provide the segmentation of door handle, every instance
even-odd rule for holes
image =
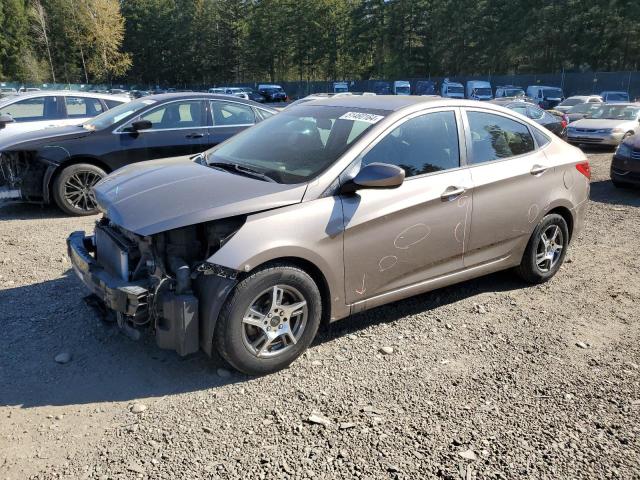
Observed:
[[[539,165],[534,165],[530,171],[531,174],[534,175],[538,175],[543,173],[550,167],[547,167]]]
[[[441,194],[441,198],[443,201],[447,201],[452,200],[461,195],[465,193],[466,189],[463,187],[454,186],[450,186]]]
[[[186,135],[186,138],[191,139],[203,138],[204,136],[204,134],[200,133],[190,133]]]

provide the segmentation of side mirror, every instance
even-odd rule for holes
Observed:
[[[11,115],[7,114],[2,114],[4,115],[0,115],[0,129],[4,129],[6,126],[6,124],[14,122],[14,120]]]
[[[360,189],[389,189],[398,188],[403,182],[405,178],[405,171],[401,168],[394,165],[382,163],[371,163],[362,168],[355,177],[343,186],[340,193],[353,193]]]
[[[151,121],[147,120],[140,120],[132,122],[131,127],[134,132],[137,132],[143,130],[151,129],[153,125]]]

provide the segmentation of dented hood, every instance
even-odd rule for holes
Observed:
[[[307,185],[288,185],[263,181],[201,165],[182,158],[181,159],[157,160],[133,164],[117,170],[95,186],[95,193],[99,208],[108,218],[121,227],[141,235],[149,235],[173,229],[217,219],[252,213],[285,206],[301,202]]]

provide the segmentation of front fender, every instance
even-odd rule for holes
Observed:
[[[349,310],[345,303],[343,248],[343,224],[342,203],[338,197],[329,197],[305,202],[248,216],[245,223],[226,244],[206,261],[239,271],[250,272],[259,266],[271,261],[289,258],[301,259],[314,265],[323,275],[329,290],[331,302],[331,321],[348,316]]]

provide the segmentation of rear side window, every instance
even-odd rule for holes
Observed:
[[[0,115],[10,115],[16,123],[61,119],[62,117],[58,108],[58,97],[54,96],[47,96],[45,97],[38,97],[30,98],[18,101],[4,107],[0,108]]]
[[[127,102],[120,102],[112,100],[104,99],[106,100],[103,100],[107,106],[108,109],[111,109],[120,105]]]
[[[213,126],[220,126],[247,125],[256,123],[255,115],[253,110],[250,106],[233,102],[215,101],[211,101],[211,111],[213,119]]]
[[[68,118],[84,118],[97,116],[98,114],[102,113],[103,109],[102,103],[97,99],[81,97],[64,97],[66,108]]]
[[[488,113],[471,111],[467,113],[469,124],[472,144],[471,163],[476,164],[502,159],[525,154],[531,152],[535,149],[533,138],[527,127],[523,124],[505,117]]]
[[[364,156],[362,160],[362,166],[376,162],[396,165],[404,169],[407,177],[430,173],[460,167],[458,133],[454,111],[444,111],[425,114],[408,120],[389,133],[368,152]]]
[[[536,140],[538,147],[541,147],[547,144],[551,141],[549,137],[536,128],[532,128],[533,134]]]
[[[274,115],[272,112],[258,108],[254,108],[255,115],[256,117],[256,121],[261,121],[271,117]]]

